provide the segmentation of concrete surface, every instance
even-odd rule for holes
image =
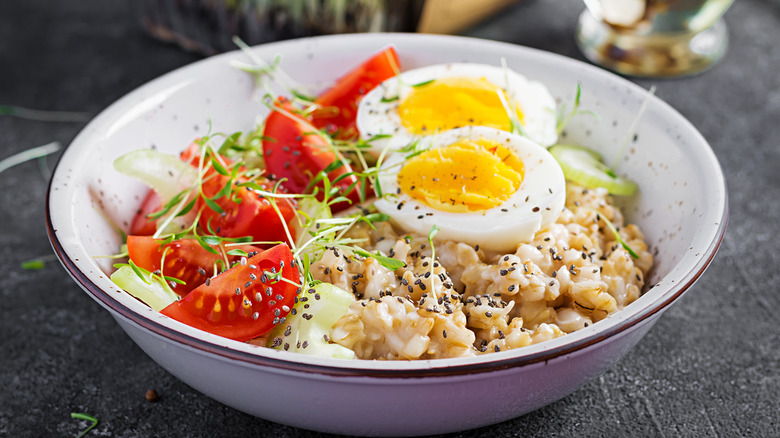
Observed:
[[[780,2],[739,0],[726,15],[732,43],[726,58],[710,72],[692,78],[638,82],[646,87],[655,82],[658,95],[686,116],[710,142],[727,176],[731,210],[728,231],[717,258],[697,285],[667,312],[640,345],[607,372],[564,399],[525,416],[488,428],[463,432],[452,437],[496,436],[667,437],[780,436],[780,330],[776,311],[780,306],[778,243],[780,207]],[[109,315],[79,289],[55,260],[49,259],[42,270],[23,270],[22,261],[52,255],[44,229],[46,178],[34,161],[0,173],[1,222],[0,246],[0,436],[76,436],[88,423],[70,418],[72,412],[87,412],[100,420],[89,436],[125,437],[323,436],[256,419],[224,406],[190,389],[155,364],[122,332]],[[42,109],[96,112],[148,80],[200,58],[145,36],[136,22],[132,2],[116,0],[59,1],[0,1],[0,103]],[[507,41],[582,59],[571,34],[583,4],[569,0],[527,1],[468,31],[467,35]],[[0,158],[55,140],[68,145],[83,123],[42,123],[0,115]],[[154,404],[144,399],[147,389],[155,389],[161,399]]]

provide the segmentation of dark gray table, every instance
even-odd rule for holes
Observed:
[[[610,370],[571,395],[536,412],[490,428],[464,432],[454,436],[780,436],[780,330],[777,313],[780,306],[778,249],[780,176],[780,5],[777,1],[738,0],[726,16],[733,42],[728,55],[715,69],[694,78],[655,81],[657,93],[690,120],[710,142],[726,173],[731,205],[730,225],[718,257],[695,287],[668,311],[639,345]],[[44,229],[46,178],[34,161],[0,173],[1,212],[0,267],[0,436],[75,436],[87,423],[71,419],[70,412],[87,412],[101,421],[89,436],[319,436],[245,415],[197,393],[157,366],[122,332],[109,315],[78,288],[56,261],[50,260],[41,271],[22,270],[21,262],[52,254]],[[135,22],[131,2],[116,0],[56,2],[40,0],[0,1],[0,103],[43,109],[97,112],[130,90],[168,71],[199,58],[145,36]],[[583,5],[570,0],[527,1],[464,34],[512,42],[583,59],[572,41],[573,26]],[[67,144],[84,124],[75,123],[45,123],[0,116],[0,158],[55,140]],[[154,388],[161,398],[156,404],[145,401],[146,390]],[[647,88],[652,81],[637,81]]]

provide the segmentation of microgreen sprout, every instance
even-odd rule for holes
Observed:
[[[270,83],[265,79],[269,79],[281,85],[284,89],[289,90],[296,100],[310,104],[313,102],[312,94],[304,87],[295,81],[280,68],[281,58],[278,54],[274,59],[271,64],[268,63],[254,53],[249,46],[238,37],[234,37],[233,41],[250,60],[253,64],[243,63],[234,59],[230,64],[254,76],[258,86],[270,94]]]
[[[83,413],[71,413],[71,418],[81,420],[92,422],[85,430],[78,434],[76,438],[81,438],[91,430],[98,424],[98,419],[93,416]]]
[[[23,270],[40,270],[44,268],[45,266],[45,261],[41,259],[33,259],[24,262],[23,261],[21,265]]]
[[[413,84],[410,86],[416,88],[425,86],[430,84],[434,82],[435,80],[436,79],[432,79],[428,80]]]
[[[151,284],[151,282],[148,277],[143,274],[150,273],[144,269],[137,266],[132,260],[128,260],[128,264],[136,275],[136,276],[140,278],[147,284]],[[116,264],[115,267],[117,266]]]
[[[355,249],[354,253],[360,256],[367,258],[372,258],[376,260],[380,265],[392,271],[405,267],[406,263],[403,261],[381,255],[378,251],[374,254],[362,249]]]
[[[614,171],[627,150],[628,144],[635,136],[642,117],[647,108],[650,99],[655,93],[656,88],[654,84],[650,88],[644,98],[637,114],[631,124],[621,145],[620,151],[616,156],[610,168]]]
[[[506,62],[506,59],[502,57],[501,60],[502,71],[504,75],[504,81],[506,89],[497,89],[496,92],[505,110],[510,121],[511,132],[522,136],[526,136],[522,125],[518,117],[516,103],[514,97],[514,95],[509,88],[510,84],[509,77],[509,69]]]
[[[133,272],[144,284],[151,285],[155,278],[162,281],[159,282],[170,292],[178,296],[172,289],[172,284],[179,284],[184,285],[187,283],[182,280],[171,276],[164,276],[161,271],[151,272],[136,265],[132,260],[128,260],[128,263],[117,263],[112,266],[117,269],[127,266],[129,266]]]
[[[434,284],[434,277],[435,279],[434,269],[436,262],[435,247],[433,241],[434,238],[439,231],[439,227],[434,224],[429,232],[428,236],[428,240],[431,251],[430,275],[431,279],[431,291],[435,300],[436,298],[436,294]]]
[[[615,240],[629,253],[631,257],[635,259],[639,259],[639,257],[635,251],[623,240],[619,233],[617,229],[611,221],[597,211],[589,208],[586,209],[596,214],[597,218],[603,221],[610,230],[614,236]]]
[[[0,173],[16,165],[35,159],[41,158],[58,151],[61,149],[61,144],[55,141],[47,144],[29,149],[6,158],[0,161]]]
[[[87,122],[91,117],[90,113],[71,111],[50,111],[33,109],[10,105],[0,105],[0,115],[7,115],[29,120],[48,122]]]
[[[556,121],[557,119],[556,128],[557,134],[561,134],[565,128],[574,116],[584,114],[598,118],[598,115],[594,112],[590,110],[583,110],[579,109],[581,101],[581,94],[582,90],[581,83],[578,82],[576,90],[575,97],[571,110],[567,112],[567,107],[566,103],[562,103],[559,109],[556,113]]]

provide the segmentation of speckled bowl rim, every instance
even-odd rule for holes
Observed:
[[[276,357],[232,349],[171,328],[143,316],[111,297],[94,282],[70,259],[53,225],[51,203],[55,178],[50,180],[45,207],[47,233],[54,251],[69,275],[95,300],[113,314],[157,336],[172,342],[229,360],[236,361],[252,366],[268,367],[287,371],[335,376],[402,378],[462,375],[497,371],[552,360],[601,343],[653,318],[669,306],[693,286],[713,260],[723,240],[728,220],[728,196],[725,180],[716,157],[706,141],[690,122],[669,105],[657,98],[651,96],[651,103],[660,107],[664,114],[690,134],[698,144],[719,180],[713,182],[722,198],[717,200],[723,207],[719,218],[708,218],[717,220],[718,226],[713,238],[692,269],[665,291],[656,291],[662,297],[617,323],[606,327],[596,324],[565,337],[578,339],[526,354],[520,349],[476,357],[482,359],[467,358],[412,361],[331,361],[327,363],[296,360],[301,355],[284,352]],[[621,77],[582,62],[552,53],[507,43],[456,36],[401,34],[360,34],[326,36],[283,41],[264,45],[263,47],[278,47],[318,40],[391,37],[395,40],[424,38],[428,40],[442,39],[449,43],[459,40],[473,45],[504,46],[505,50],[523,52],[527,55],[573,65],[591,75],[615,82],[638,93],[645,93],[640,87]],[[71,144],[77,143],[92,124],[112,108],[121,105],[140,90],[151,90],[171,76],[234,55],[230,52],[189,64],[159,77],[132,91],[108,107],[75,138]],[[67,148],[54,169],[55,175],[68,152]],[[543,344],[554,345],[554,340]]]

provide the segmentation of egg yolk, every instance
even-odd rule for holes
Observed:
[[[463,139],[445,147],[428,150],[406,161],[398,175],[399,186],[404,193],[436,209],[451,212],[473,212],[497,207],[506,201],[518,190],[524,174],[524,163],[509,149],[503,146],[498,142],[482,138],[477,140]]]
[[[410,93],[400,104],[398,110],[402,125],[409,131],[415,134],[430,134],[469,125],[486,126],[511,132],[510,119],[498,93],[506,94],[502,89],[484,78],[456,77],[448,77],[435,80],[427,84],[414,87]],[[518,121],[522,122],[523,116],[516,104]]]

